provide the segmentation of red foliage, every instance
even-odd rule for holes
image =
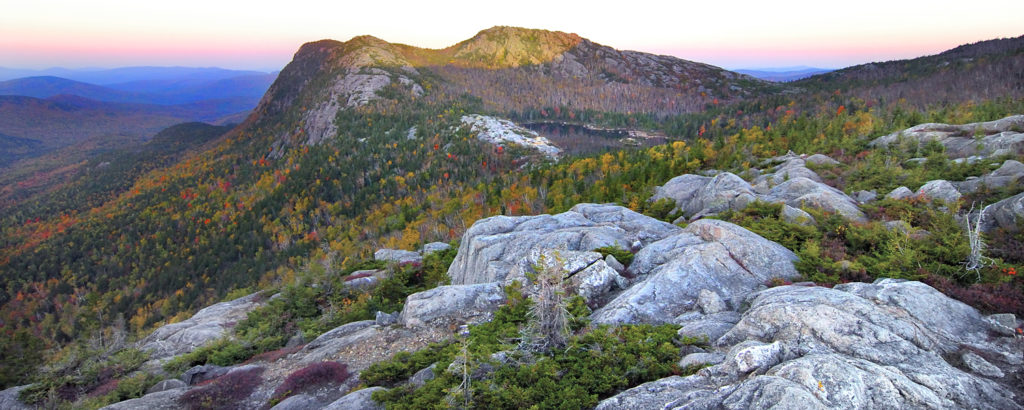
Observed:
[[[1009,283],[987,284],[974,284],[965,287],[948,278],[935,275],[929,275],[923,281],[945,294],[964,303],[976,308],[985,313],[1015,313],[1018,317],[1024,315],[1024,292],[1019,279],[1013,281]]]
[[[350,376],[346,365],[337,362],[329,361],[312,364],[289,375],[285,380],[275,391],[272,397],[272,401],[280,401],[300,391],[330,383],[339,384],[344,383]]]
[[[112,379],[98,386],[88,393],[85,397],[97,397],[106,395],[116,389],[119,383],[119,379]]]
[[[259,361],[266,362],[275,362],[281,358],[301,350],[305,346],[304,344],[292,347],[287,347],[259,354],[246,361],[248,363]]]
[[[241,370],[237,370],[213,380],[208,384],[188,391],[178,399],[179,404],[189,409],[230,409],[241,408],[241,401],[249,396],[262,380],[263,368],[252,368]]]

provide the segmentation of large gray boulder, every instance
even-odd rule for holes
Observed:
[[[21,391],[30,386],[30,385],[19,386],[13,387],[0,391],[0,409],[21,410],[30,410],[32,407],[25,404],[18,399],[18,397]]]
[[[521,272],[531,270],[535,259],[530,258],[531,253],[558,249],[564,254],[575,251],[585,252],[606,246],[615,246],[628,250],[637,249],[679,231],[680,228],[615,205],[579,204],[562,214],[514,217],[497,216],[479,220],[470,227],[463,237],[458,253],[449,269],[448,274],[453,285],[476,284],[498,282],[505,283],[508,275],[515,268]]]
[[[379,261],[390,262],[402,264],[409,263],[422,263],[422,256],[420,253],[406,250],[386,249],[379,249],[374,254],[374,260]]]
[[[196,348],[226,336],[234,327],[236,323],[246,318],[248,313],[263,304],[262,298],[258,292],[235,300],[215,304],[201,310],[187,320],[163,326],[159,328],[138,343],[140,349],[150,352],[150,360],[161,359],[190,352]]]
[[[857,283],[838,285],[832,289],[809,286],[783,286],[757,292],[748,299],[750,306],[733,328],[713,344],[727,353],[721,363],[687,377],[672,377],[638,386],[602,402],[597,408],[643,408],[649,405],[659,408],[801,408],[948,408],[1021,409],[1019,388],[1010,387],[1016,382],[999,376],[1021,371],[1023,362],[1013,337],[994,337],[988,330],[987,323],[977,311],[921,283],[883,279],[873,284]]]
[[[283,400],[281,402],[270,408],[270,410],[311,410],[320,409],[324,407],[315,397],[305,394],[298,394],[296,395],[290,396]]]
[[[951,182],[944,180],[934,180],[926,183],[918,189],[918,193],[931,201],[940,200],[948,204],[952,204],[960,200],[961,194]]]
[[[1019,223],[1024,220],[1024,193],[1022,193],[1002,200],[990,205],[986,208],[982,228],[985,232],[990,232],[998,228],[1001,228],[1009,232],[1015,232],[1019,231]]]
[[[1024,163],[1014,160],[1007,160],[999,168],[988,174],[978,177],[973,177],[961,182],[952,182],[958,191],[965,194],[976,192],[983,188],[994,189],[1000,189],[1015,184],[1024,184]]]
[[[785,161],[771,172],[758,177],[753,186],[734,174],[723,172],[718,173],[713,177],[687,174],[673,178],[663,186],[656,188],[655,194],[648,200],[652,202],[665,198],[673,199],[676,203],[676,211],[682,212],[684,218],[691,220],[730,209],[741,210],[754,200],[785,204],[792,208],[811,207],[839,214],[850,220],[860,222],[866,221],[866,217],[860,210],[857,202],[842,192],[821,182],[820,176],[805,166],[806,162],[801,156],[791,154],[774,159]]]
[[[744,297],[773,278],[791,279],[799,276],[792,264],[796,259],[795,254],[778,244],[767,240],[739,226],[724,221],[704,219],[694,222],[681,232],[645,247],[635,257],[631,270],[640,276],[640,280],[591,315],[595,323],[672,323],[680,314],[698,309],[697,301],[702,290],[711,290],[734,309]]]
[[[435,327],[489,320],[491,314],[501,306],[505,300],[504,291],[499,283],[493,282],[483,284],[442,286],[422,292],[413,294],[408,297],[399,318],[399,323],[409,327]]]
[[[376,386],[354,391],[344,396],[324,407],[324,410],[383,410],[385,406],[372,400],[372,394],[377,391],[387,390],[382,387]]]
[[[322,334],[308,344],[297,354],[299,362],[305,364],[316,363],[327,360],[332,360],[335,355],[346,348],[363,344],[375,339],[380,334],[380,329],[375,320],[364,320],[366,321],[351,322],[340,326]]]
[[[790,156],[781,164],[773,168],[772,171],[761,176],[756,179],[754,184],[757,185],[767,182],[769,187],[775,185],[779,184],[793,178],[806,178],[817,182],[821,182],[820,176],[815,172],[806,167],[807,161],[803,158],[799,156]],[[831,159],[822,155],[823,158]]]
[[[976,155],[991,156],[1007,154],[1018,155],[1024,152],[1024,115],[1016,115],[994,121],[956,125],[930,123],[922,124],[878,138],[871,142],[871,146],[882,147],[896,144],[903,140],[908,140],[921,146],[931,141],[937,141],[945,147],[945,153],[951,158],[964,158]]]
[[[803,177],[795,177],[771,188],[769,192],[762,199],[768,202],[780,202],[796,208],[805,206],[820,209],[828,212],[837,213],[849,220],[863,222],[868,219],[859,208],[857,202],[841,191],[822,183]]]
[[[665,198],[675,200],[676,206],[675,211],[681,212],[685,218],[691,219],[731,209],[741,209],[757,198],[752,186],[741,178],[729,172],[721,172],[712,177],[708,177],[696,175],[684,175],[673,178],[664,185],[655,189],[654,195],[649,200],[653,202]]]
[[[103,410],[177,410],[183,407],[178,403],[178,399],[187,392],[187,388],[178,388],[147,394],[139,398],[127,400],[112,404],[100,409]]]

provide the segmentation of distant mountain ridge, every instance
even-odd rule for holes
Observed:
[[[249,70],[235,70],[213,67],[169,67],[147,66],[135,66],[104,69],[94,69],[90,68],[80,69],[54,68],[38,70],[0,67],[0,81],[37,76],[54,76],[99,85],[106,85],[139,81],[151,81],[184,79],[213,81],[241,76],[271,74],[273,73]]]
[[[737,69],[736,72],[752,76],[764,80],[776,82],[784,82],[793,81],[833,71],[832,69],[820,68],[801,66],[795,67],[769,68],[747,69]]]
[[[45,98],[64,94],[73,95],[106,102],[169,105],[189,103],[212,99],[235,99],[247,106],[234,112],[250,108],[257,103],[276,76],[276,74],[257,74],[213,80],[178,79],[144,80],[103,86],[52,76],[27,77],[0,82],[0,95],[15,95]]]
[[[5,136],[0,148],[0,167],[16,159],[36,155],[90,138],[106,135],[130,135],[144,140],[167,126],[186,121],[202,121],[221,124],[239,123],[259,101],[278,74],[206,68],[158,67],[129,67],[118,69],[95,71],[67,70],[58,69],[46,71],[97,82],[92,83],[56,76],[39,76],[20,78],[0,82],[0,130]],[[0,69],[0,76],[13,70]]]

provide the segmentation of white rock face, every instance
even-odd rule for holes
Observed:
[[[631,267],[632,272],[640,277],[639,281],[592,314],[594,323],[672,323],[677,316],[689,311],[699,310],[698,300],[701,290],[713,289],[726,304],[738,305],[738,301],[773,278],[792,279],[798,275],[793,265],[795,254],[778,244],[767,240],[741,227],[724,221],[706,219],[695,222],[679,233],[652,244],[638,252]]]
[[[418,263],[422,262],[422,256],[420,253],[411,251],[404,250],[388,249],[386,248],[377,250],[374,254],[374,260],[379,261],[392,262],[401,264],[404,263]]]
[[[795,154],[782,157],[786,161],[773,172],[758,176],[755,187],[734,174],[727,172],[719,172],[713,177],[688,174],[675,177],[662,186],[655,189],[655,194],[648,200],[653,202],[663,198],[672,199],[677,205],[675,209],[683,214],[683,218],[691,220],[731,209],[739,211],[755,200],[784,204],[794,208],[808,206],[839,214],[849,220],[861,222],[866,220],[866,216],[858,209],[857,202],[842,192],[821,182],[820,177],[813,171],[805,167],[805,160]],[[786,212],[795,221],[800,215],[795,210]]]
[[[478,139],[482,140],[495,145],[513,144],[535,149],[549,157],[555,159],[561,154],[561,150],[546,138],[539,136],[536,132],[519,126],[508,120],[476,114],[464,115],[461,119],[462,123],[470,128],[471,132],[476,133]]]
[[[227,335],[237,322],[245,319],[249,311],[263,305],[260,295],[256,293],[230,301],[212,305],[201,310],[188,320],[163,326],[139,342],[139,348],[150,352],[150,361],[187,353],[201,346]]]
[[[989,156],[1006,154],[1015,155],[1024,153],[1024,115],[1016,115],[994,121],[956,125],[932,123],[922,124],[878,138],[871,142],[871,146],[882,147],[897,143],[902,139],[908,139],[922,145],[930,141],[936,141],[942,144],[946,149],[946,154],[952,158],[965,158],[976,155]]]
[[[1019,231],[1019,222],[1024,221],[1024,192],[997,202],[987,207],[982,225],[983,230],[987,231],[991,231],[997,228],[1002,228],[1010,232],[1015,232]]]
[[[752,186],[741,178],[729,172],[723,172],[711,177],[688,174],[673,178],[664,185],[655,189],[654,195],[649,199],[653,202],[665,198],[674,200],[677,204],[675,211],[682,212],[683,216],[689,219],[716,213],[730,209],[741,209],[757,198]]]
[[[355,391],[344,396],[324,407],[324,410],[383,410],[384,406],[372,400],[372,394],[377,391],[382,391],[387,389],[379,386],[375,386]]]
[[[990,334],[986,320],[975,309],[949,298],[923,283],[883,279],[872,284],[854,283],[839,285],[832,289],[810,286],[782,286],[761,291],[748,296],[749,307],[735,327],[712,344],[726,353],[724,361],[688,377],[669,377],[630,389],[600,403],[598,409],[627,408],[814,408],[826,409],[899,408],[955,408],[1022,409],[1019,393],[1004,376],[1022,370],[1017,339]]]
[[[19,393],[30,385],[24,385],[9,388],[2,391],[0,391],[0,409],[19,410],[28,410],[33,408],[21,402],[18,398]]]
[[[486,283],[482,284],[442,286],[422,292],[413,294],[408,297],[399,318],[399,323],[409,327],[445,326],[446,325],[489,320],[492,312],[498,309],[505,300],[504,289],[497,283]]]
[[[514,217],[496,216],[480,220],[473,224],[463,236],[458,253],[449,269],[448,274],[453,284],[471,284],[495,282],[508,282],[507,278],[513,273],[520,274],[531,271],[540,254],[556,251],[569,262],[578,257],[586,259],[586,255],[576,255],[576,252],[585,253],[604,246],[615,246],[622,249],[633,250],[682,230],[678,227],[615,205],[579,204],[563,214]],[[581,263],[590,264],[594,259],[588,259]]]
[[[967,194],[975,192],[984,187],[991,189],[996,189],[1005,187],[1014,184],[1024,183],[1024,163],[1014,160],[1007,160],[996,170],[986,175],[975,178],[973,177],[961,182],[953,182],[953,184],[960,193]]]
[[[956,188],[953,184],[945,180],[934,180],[928,182],[919,188],[918,192],[926,198],[933,200],[940,200],[948,204],[953,204],[961,197],[961,193]]]

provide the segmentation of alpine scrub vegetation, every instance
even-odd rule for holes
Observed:
[[[677,325],[637,325],[582,327],[572,331],[561,348],[549,343],[550,350],[522,349],[523,331],[540,320],[529,312],[536,309],[534,300],[523,295],[518,287],[506,288],[508,303],[497,311],[491,322],[470,326],[465,343],[470,355],[471,399],[466,408],[587,408],[595,406],[598,401],[626,388],[673,374],[684,375],[697,369],[680,369],[677,365],[680,347],[687,344],[701,344],[699,340],[681,339],[676,335]],[[446,397],[463,382],[459,344],[434,345],[417,353],[397,355],[390,361],[379,362],[361,373],[359,378],[367,385],[379,385],[394,388],[374,394],[374,398],[389,408],[402,409],[427,408],[445,408]],[[420,387],[401,383],[415,372],[434,364],[436,377]],[[589,310],[581,303],[569,303],[570,324],[590,314]]]

